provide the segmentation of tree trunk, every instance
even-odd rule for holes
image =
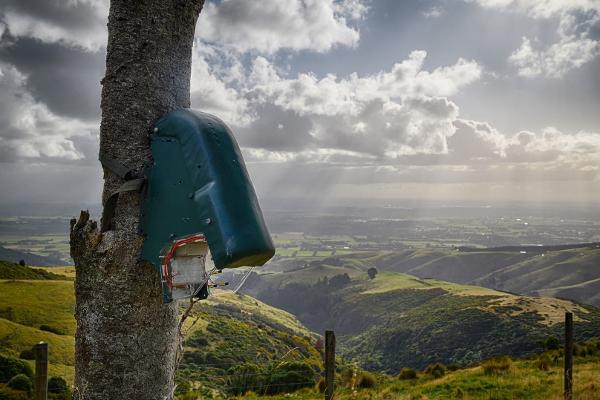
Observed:
[[[119,197],[110,229],[102,233],[84,210],[71,225],[71,253],[76,266],[76,318],[77,322],[76,349],[75,398],[83,400],[94,399],[172,399],[177,339],[177,304],[163,305],[159,275],[150,264],[139,260],[143,238],[138,234],[139,212],[139,193],[130,191]],[[195,24],[204,0],[112,0],[109,12],[106,75],[102,82],[102,117],[100,135],[100,155],[115,159],[139,172],[151,159],[149,140],[151,125],[164,114],[190,105],[191,54]],[[104,178],[103,204],[124,181],[105,167]]]

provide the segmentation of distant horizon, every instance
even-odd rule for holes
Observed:
[[[587,204],[563,202],[550,202],[538,203],[531,201],[499,201],[493,202],[473,201],[464,201],[404,199],[337,199],[329,202],[317,203],[311,198],[273,198],[260,198],[262,211],[266,214],[281,212],[292,213],[305,213],[313,215],[325,212],[333,212],[342,214],[346,211],[365,209],[370,210],[380,209],[385,210],[421,211],[425,214],[429,211],[438,210],[451,212],[453,210],[477,210],[477,216],[488,214],[494,215],[502,211],[509,211],[517,214],[531,212],[559,217],[556,212],[568,213],[568,215],[576,215],[600,218],[600,204]],[[73,203],[40,203],[36,202],[6,203],[0,202],[0,216],[5,218],[14,217],[76,217],[81,210],[88,210],[95,219],[100,216],[102,207],[100,203],[77,204]]]

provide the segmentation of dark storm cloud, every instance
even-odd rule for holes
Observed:
[[[0,10],[5,11],[12,11],[28,15],[42,21],[62,26],[68,29],[81,30],[89,30],[106,25],[106,21],[99,19],[94,6],[89,2],[76,2],[64,0],[3,0]]]
[[[0,4],[0,20],[6,24],[9,32],[14,36],[36,38],[45,42],[59,42],[69,46],[78,47],[89,50],[95,50],[105,47],[106,37],[106,22],[108,11],[108,0],[3,0]]]
[[[66,47],[56,43],[43,43],[38,40],[29,38],[13,38],[0,48],[0,60],[15,66],[22,73],[26,75],[26,86],[30,93],[38,100],[46,104],[51,111],[57,114],[70,117],[92,120],[99,118],[100,110],[99,104],[100,98],[100,80],[103,76],[105,55],[104,51],[88,52],[81,49]]]

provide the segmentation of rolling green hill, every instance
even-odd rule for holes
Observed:
[[[69,382],[73,382],[74,366],[74,341],[75,323],[73,315],[74,309],[74,293],[72,281],[58,280],[0,280],[0,353],[8,356],[19,357],[23,351],[29,350],[35,344],[41,341],[49,343],[50,350],[49,355],[50,367],[49,365],[49,376],[62,376]],[[28,361],[33,367],[33,361]]]
[[[471,249],[462,252],[457,249],[427,248],[342,255],[336,257],[338,268],[347,269],[351,276],[353,270],[366,271],[370,266],[384,271],[405,273],[422,278],[431,278],[463,284],[473,284],[503,291],[535,296],[548,296],[569,298],[582,303],[600,306],[600,297],[597,292],[600,285],[600,249],[594,245],[589,247],[556,250],[552,247],[535,247],[536,251],[480,249]],[[327,260],[312,260],[312,265],[323,265],[327,267]],[[270,266],[270,272],[278,272],[278,265]],[[281,277],[282,282],[290,277]]]
[[[598,281],[600,277],[600,249],[573,249],[554,252],[543,253],[531,257],[526,260],[496,271],[480,278],[474,280],[474,283],[482,285],[520,293],[527,293],[537,295],[552,295],[558,297],[566,297],[590,304],[600,305],[600,297],[598,297]]]
[[[64,265],[66,261],[59,259],[61,258],[35,254],[28,252],[12,249],[0,246],[0,260],[7,260],[16,263],[23,259],[28,265],[47,266]]]
[[[308,327],[317,332],[332,328],[336,330],[343,355],[351,360],[357,361],[365,368],[395,373],[404,367],[422,368],[434,362],[453,363],[468,365],[496,355],[505,354],[520,356],[539,351],[541,342],[552,336],[562,335],[564,311],[572,311],[576,316],[578,340],[600,336],[600,309],[558,299],[521,296],[475,286],[463,285],[392,272],[380,272],[372,281],[365,274],[343,277],[333,275],[309,283],[304,271],[282,273],[288,275],[283,286],[281,277],[276,274],[256,275],[247,290],[265,302],[293,313]]]
[[[204,399],[217,391],[230,393],[229,389],[238,385],[236,374],[246,366],[253,369],[252,374],[264,379],[280,366],[288,364],[308,369],[308,377],[301,380],[308,382],[310,387],[314,386],[314,380],[322,368],[321,355],[315,348],[316,336],[308,330],[293,316],[284,311],[274,308],[246,295],[238,295],[228,291],[217,291],[204,302],[200,303],[190,318],[185,343],[185,353],[177,381],[185,387],[203,387],[198,393]],[[249,383],[245,381],[245,385],[252,386],[256,379]],[[274,388],[279,388],[278,383],[273,380]],[[291,382],[300,382],[296,379]]]
[[[215,392],[224,393],[231,384],[232,375],[230,370],[234,365],[255,364],[262,368],[274,368],[281,364],[288,369],[307,366],[309,374],[316,375],[321,369],[320,355],[315,349],[316,337],[293,316],[284,311],[276,309],[248,296],[216,291],[208,300],[197,305],[185,327],[187,334],[184,344],[186,350],[178,377],[181,389],[203,386],[205,395]],[[0,354],[16,358],[20,357],[35,344],[41,341],[49,342],[50,376],[61,376],[72,384],[74,372],[74,338],[75,330],[73,281],[63,275],[63,280],[0,280]],[[33,366],[33,360],[26,361]]]
[[[339,399],[435,399],[458,398],[458,393],[466,399],[515,398],[550,399],[560,392],[560,360],[555,357],[547,370],[540,370],[538,357],[513,362],[507,371],[489,376],[477,362],[497,354],[530,354],[542,351],[538,343],[552,336],[559,337],[563,328],[561,322],[565,310],[574,311],[575,317],[577,341],[600,335],[600,311],[565,300],[519,296],[480,287],[419,278],[407,274],[382,271],[372,280],[356,265],[344,266],[315,263],[289,272],[253,276],[253,290],[273,303],[280,302],[318,333],[327,327],[336,329],[339,353],[371,369],[385,370],[393,376],[375,374],[375,387],[357,387],[363,372],[359,372],[355,384],[356,393],[352,392],[348,364],[339,359]],[[317,338],[294,315],[268,305],[252,297],[216,290],[209,299],[198,304],[186,324],[185,353],[177,379],[179,399],[221,398],[233,395],[237,390],[248,391],[246,399],[259,398],[266,394],[275,394],[273,399],[290,397],[286,394],[276,395],[277,391],[290,392],[304,385],[293,396],[300,399],[323,398],[313,386],[322,368],[320,354],[315,345]],[[73,281],[69,280],[0,280],[0,354],[16,357],[42,339],[50,343],[50,376],[64,376],[72,383],[74,359]],[[575,373],[578,398],[598,398],[600,389],[588,383],[600,378],[600,357],[588,355],[577,357]],[[399,380],[394,377],[402,367],[413,366],[422,371],[428,364],[441,361],[447,363],[455,362],[467,367],[438,378],[419,372],[416,380]]]
[[[562,400],[563,380],[561,359],[555,350],[526,359],[511,360],[504,357],[498,362],[491,360],[475,366],[459,370],[445,369],[442,365],[439,370],[442,375],[437,377],[425,372],[417,372],[413,379],[401,379],[398,375],[368,374],[358,370],[355,376],[343,369],[336,379],[336,400],[453,400],[457,399],[482,400]],[[592,354],[575,357],[574,376],[574,400],[595,400],[600,398],[600,362],[599,349]],[[324,395],[313,389],[304,389],[294,393],[268,398],[272,400],[284,400],[291,397],[301,400],[320,400]],[[255,393],[249,393],[242,399],[249,400],[265,398]]]
[[[0,279],[41,280],[64,280],[64,276],[50,272],[41,268],[33,268],[8,261],[0,260]]]

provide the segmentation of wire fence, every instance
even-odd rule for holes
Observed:
[[[186,376],[192,380],[203,381],[202,386],[215,389],[227,394],[242,394],[249,391],[266,394],[275,394],[285,392],[291,392],[304,387],[314,387],[321,378],[321,368],[316,367],[315,360],[304,356],[297,347],[291,347],[280,357],[262,361],[254,360],[225,362],[195,363],[190,376]]]

